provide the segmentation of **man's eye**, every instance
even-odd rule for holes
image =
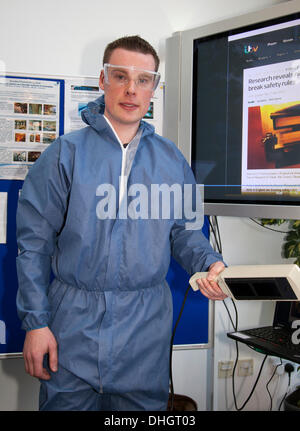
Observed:
[[[139,79],[139,83],[144,85],[149,83],[150,82],[150,78],[148,77],[140,77]]]
[[[113,79],[119,82],[125,82],[126,78],[127,77],[123,74],[118,72],[113,72],[112,75]]]

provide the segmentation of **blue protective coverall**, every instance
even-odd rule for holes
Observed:
[[[24,329],[29,330],[49,326],[58,343],[59,371],[48,381],[42,382],[41,409],[96,409],[95,405],[87,402],[85,389],[92,388],[93,394],[110,394],[110,404],[102,405],[103,409],[132,410],[165,410],[167,405],[169,373],[169,355],[172,321],[172,297],[165,279],[172,254],[188,273],[205,270],[214,262],[223,259],[211,247],[200,230],[185,230],[185,220],[167,219],[98,218],[97,205],[102,197],[96,194],[100,184],[112,184],[118,195],[120,178],[126,157],[128,181],[127,189],[132,184],[189,184],[194,182],[192,171],[183,156],[172,142],[155,134],[153,126],[141,120],[139,132],[141,136],[131,153],[131,143],[124,151],[104,116],[104,96],[88,105],[82,116],[88,126],[60,137],[47,148],[31,168],[24,183],[17,210],[17,236],[20,253],[17,258],[19,286],[17,297],[17,308]],[[63,396],[56,396],[57,392],[66,394],[78,390],[77,403],[72,406]],[[49,283],[51,267],[55,279]],[[114,394],[119,401],[113,404]]]

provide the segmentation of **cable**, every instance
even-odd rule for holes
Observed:
[[[280,411],[282,404],[286,397],[288,393],[289,388],[291,383],[291,374],[294,370],[294,366],[292,364],[288,363],[286,363],[285,366],[285,370],[288,374],[289,379],[288,382],[288,386],[285,394],[281,401],[279,406],[278,411]]]
[[[235,303],[231,297],[231,301],[235,311],[235,317],[236,323],[234,324],[232,317],[227,306],[224,299],[223,301],[222,301],[226,309],[233,328],[236,332],[238,328],[238,314],[237,309]]]
[[[278,368],[278,367],[282,365],[282,360],[280,357],[280,361],[281,363],[276,366],[275,367],[270,379],[269,380],[266,385],[266,389],[269,395],[270,399],[270,409],[268,410],[272,411],[273,405],[273,397],[272,397],[270,392],[268,388],[268,387],[274,376]]]
[[[171,403],[170,410],[173,411],[174,399],[174,388],[173,384],[172,365],[172,360],[173,344],[176,331],[178,325],[180,320],[189,291],[191,287],[190,284],[186,290],[184,297],[179,314],[174,327],[173,330],[170,345],[169,365],[170,375],[170,381],[171,399]]]
[[[236,410],[240,411],[243,410],[243,409],[248,402],[252,396],[259,380],[264,364],[268,356],[267,354],[266,354],[262,362],[258,375],[251,391],[248,397],[242,406],[243,407],[238,408],[237,406],[235,394],[234,395],[235,406]],[[234,389],[234,373],[235,369],[234,368],[233,375],[233,391]],[[238,343],[237,341],[236,343]]]
[[[232,391],[233,395],[234,403],[236,410],[239,410],[237,406],[237,403],[235,391],[235,372],[239,357],[239,354],[238,341],[235,341],[236,349],[236,358],[233,369],[232,378]]]
[[[236,331],[237,330],[235,325],[232,319],[231,315],[227,306],[225,302],[225,300],[221,301],[223,302],[223,304],[225,307],[229,316],[230,320],[234,330]]]
[[[238,314],[237,310],[236,305],[232,298],[231,297],[231,301],[235,311],[236,321],[235,328],[237,329],[235,329],[237,332],[238,328]]]
[[[218,221],[217,216],[214,217],[215,222],[218,235],[219,241],[219,251],[221,255],[222,253],[222,246],[220,233]]]
[[[239,352],[238,341],[235,341],[236,349],[236,357],[233,369],[232,378],[232,387],[234,403],[235,407],[237,411],[241,411],[246,405],[252,396],[259,380],[264,364],[268,356],[266,354],[262,362],[258,375],[251,391],[248,397],[242,406],[243,407],[238,407],[237,404],[236,396],[235,391],[235,373],[238,362],[239,356]],[[232,325],[235,331],[239,330],[238,329],[238,314],[236,306],[234,301],[231,299],[233,305],[235,310],[236,319],[236,323],[234,324],[231,316],[227,306],[226,305],[224,301],[223,302],[229,316]]]
[[[252,218],[248,218],[252,221],[265,229],[273,231],[279,233],[286,234],[289,232],[287,231],[283,231],[271,228],[264,225],[258,222],[254,219]]]
[[[214,227],[212,223],[210,217],[209,220],[209,224],[215,240],[217,248],[219,253],[222,254],[222,247],[220,233],[217,218],[218,217],[214,216],[214,220],[216,225],[217,233],[216,232]]]

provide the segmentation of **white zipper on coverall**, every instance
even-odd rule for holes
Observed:
[[[133,138],[131,142],[133,142],[136,138],[135,146],[135,150],[133,149],[134,152],[131,163],[127,167],[128,172],[125,172],[126,167],[126,163],[127,149],[130,143],[129,143],[125,149],[121,141],[109,120],[103,115],[103,116],[111,128],[116,138],[120,145],[122,152],[122,157],[121,174],[119,178],[119,209],[122,211],[121,203],[125,204],[125,211],[127,215],[127,181],[131,168],[132,162],[134,158],[137,147],[141,137],[142,131],[138,131],[137,135]],[[103,393],[103,388],[102,383],[100,377],[100,393]],[[122,203],[124,197],[125,201]],[[124,207],[123,210],[124,212]]]
[[[127,180],[129,176],[131,169],[131,163],[128,168],[128,172],[125,172],[127,159],[126,161],[127,151],[127,150],[131,142],[133,142],[136,138],[138,141],[140,140],[142,131],[138,131],[134,138],[129,143],[125,149],[121,141],[109,120],[104,116],[105,119],[111,128],[114,133],[114,134],[120,145],[122,152],[122,160],[121,173],[119,181],[119,208],[121,208],[121,203],[124,197],[125,197],[127,201],[127,196],[125,196],[125,192],[127,192]],[[133,156],[132,161],[133,161],[138,144],[139,143],[137,143]]]

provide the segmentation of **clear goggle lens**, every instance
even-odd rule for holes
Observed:
[[[110,85],[119,86],[127,86],[132,79],[134,81],[136,86],[141,89],[150,91],[154,91],[157,87],[159,83],[160,78],[160,74],[157,72],[140,69],[133,66],[121,66],[104,63],[104,74],[105,82]]]

